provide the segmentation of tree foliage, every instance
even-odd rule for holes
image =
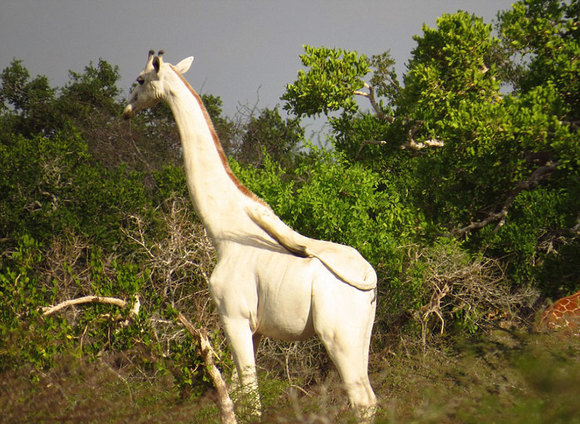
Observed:
[[[579,79],[580,32],[578,17],[580,10],[580,4],[577,0],[569,1],[543,0],[545,1],[523,1],[515,3],[511,10],[500,13],[500,23],[499,27],[507,54],[512,57],[506,78],[520,92],[530,92],[536,87],[551,85],[557,90],[562,109],[560,113],[564,115],[567,121],[577,129],[579,117]]]
[[[293,111],[299,117],[303,115],[313,116],[323,113],[327,114],[340,109],[344,109],[348,111],[354,111],[358,108],[352,97],[354,91],[360,89],[365,85],[362,79],[369,71],[369,60],[363,55],[359,55],[355,52],[346,51],[341,49],[331,49],[323,47],[317,48],[305,45],[305,52],[301,57],[301,61],[308,71],[300,70],[297,82],[288,85],[282,99],[287,101],[286,108]]]
[[[435,28],[423,27],[423,34],[415,36],[416,45],[400,86],[389,67],[388,53],[367,59],[355,53],[323,48],[307,48],[305,56],[317,59],[303,62],[308,69],[299,72],[297,82],[288,85],[284,98],[287,108],[300,115],[340,110],[340,117],[330,117],[336,147],[353,162],[364,163],[391,181],[403,181],[411,199],[409,204],[421,211],[428,234],[466,238],[464,245],[473,251],[480,251],[505,260],[519,285],[536,284],[543,273],[538,257],[555,259],[557,250],[546,251],[543,238],[578,253],[578,176],[580,155],[576,122],[577,96],[577,2],[529,0],[515,3],[512,9],[499,15],[499,36],[479,17],[463,12],[439,17]],[[568,291],[578,286],[577,273],[550,276]],[[343,101],[337,105],[335,97],[314,95],[333,85],[339,88]],[[369,99],[369,108],[355,113],[354,100],[357,95]],[[364,68],[352,65],[355,60],[375,65]],[[563,264],[570,259],[567,253],[559,257]],[[355,75],[357,83],[343,84]],[[553,213],[537,214],[552,208]],[[530,224],[531,215],[535,215],[535,224]],[[557,215],[560,223],[552,221]]]
[[[28,135],[41,131],[48,131],[59,118],[55,116],[52,107],[55,97],[55,90],[50,87],[47,78],[43,76],[38,76],[31,80],[28,70],[22,65],[22,61],[14,59],[9,67],[3,70],[0,76],[2,83],[0,90],[0,111],[4,112],[2,126],[4,130],[3,137],[6,137],[6,132],[12,131]]]

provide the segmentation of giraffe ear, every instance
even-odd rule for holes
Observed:
[[[186,73],[189,69],[195,57],[191,56],[189,57],[184,59],[178,63],[175,67],[178,71],[182,74]]]

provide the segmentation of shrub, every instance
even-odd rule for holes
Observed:
[[[421,325],[421,337],[424,344],[436,328],[442,334],[446,328],[464,329],[471,333],[492,326],[514,326],[520,323],[522,309],[531,307],[539,295],[536,290],[525,288],[512,288],[499,261],[481,256],[472,256],[453,239],[440,239],[431,247],[422,249],[408,274],[412,284],[421,287],[419,294],[423,304],[413,311],[413,317]]]
[[[3,212],[0,216],[0,231],[5,235],[34,234],[37,240],[46,241],[56,234],[63,234],[68,230],[88,236],[101,245],[112,246],[118,243],[123,211],[141,210],[149,205],[146,195],[141,174],[125,169],[107,170],[94,161],[88,150],[88,146],[77,132],[61,132],[53,137],[36,136],[30,139],[14,135],[9,145],[0,145],[0,208]]]

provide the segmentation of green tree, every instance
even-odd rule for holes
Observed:
[[[33,234],[36,240],[44,242],[55,234],[62,234],[69,230],[86,236],[95,243],[113,246],[118,243],[121,223],[124,214],[147,206],[142,178],[138,173],[125,169],[107,170],[93,158],[89,151],[87,142],[77,133],[58,133],[52,137],[37,136],[33,138],[15,136],[9,146],[0,146],[0,232],[6,237],[17,238],[26,234]]]
[[[293,118],[283,119],[277,106],[273,109],[263,108],[257,116],[251,115],[241,130],[240,142],[237,147],[235,156],[242,162],[251,164],[262,167],[265,153],[273,160],[286,167],[292,163],[293,157],[304,138],[304,131],[300,124],[300,118]]]
[[[302,63],[308,70],[300,70],[297,81],[288,85],[282,99],[286,101],[285,109],[291,110],[299,117],[304,115],[311,116],[324,114],[343,109],[353,112],[358,109],[353,97],[354,92],[364,87],[363,77],[369,72],[369,61],[364,55],[340,49],[333,49],[322,47],[317,48],[306,45],[304,47],[305,53],[300,56]]]
[[[297,158],[295,166],[289,169],[282,168],[279,163],[266,156],[263,167],[259,169],[249,166],[242,166],[234,161],[232,165],[233,170],[249,188],[269,203],[283,220],[296,230],[310,237],[351,245],[359,250],[378,269],[383,280],[394,277],[402,267],[403,253],[400,246],[424,231],[422,213],[408,204],[407,194],[401,191],[397,181],[385,179],[379,174],[359,164],[352,164],[340,152],[333,152],[310,146],[310,150]]]
[[[299,117],[324,115],[328,117],[333,133],[335,147],[345,152],[347,156],[356,160],[367,159],[369,164],[376,162],[377,146],[388,144],[385,140],[385,135],[394,120],[394,101],[401,89],[394,68],[394,62],[389,51],[370,57],[338,48],[316,47],[304,45],[305,53],[300,56],[302,63],[306,68],[299,71],[297,79],[294,83],[288,84],[282,98],[285,102],[284,107]],[[356,97],[367,99],[372,110],[359,107]]]
[[[54,115],[53,105],[55,98],[55,90],[50,87],[46,77],[41,76],[31,79],[28,70],[22,65],[22,61],[14,59],[8,67],[4,69],[0,75],[1,84],[0,89],[0,103],[1,123],[3,130],[2,138],[6,139],[11,132],[29,135],[43,131],[48,134],[60,119]]]
[[[63,113],[83,119],[88,119],[94,113],[95,109],[113,116],[119,116],[121,107],[117,98],[120,92],[116,84],[120,78],[118,66],[114,66],[110,64],[103,59],[99,59],[97,66],[92,63],[85,67],[84,72],[80,73],[73,71],[69,71],[70,81],[63,89],[60,101]]]
[[[500,36],[493,35],[492,27],[476,16],[463,12],[440,17],[435,28],[423,27],[423,34],[414,37],[416,44],[400,87],[391,69],[392,63],[385,55],[373,60],[339,50],[307,48],[303,60],[306,70],[301,70],[295,83],[288,85],[285,95],[286,107],[298,115],[340,112],[340,117],[331,117],[336,145],[350,161],[359,161],[385,175],[385,180],[403,182],[414,206],[422,211],[429,224],[428,235],[450,234],[468,240],[464,246],[476,251],[485,248],[487,253],[504,259],[516,281],[525,284],[536,280],[543,272],[538,257],[554,259],[557,254],[549,246],[566,246],[562,261],[569,259],[570,252],[578,252],[576,223],[579,208],[578,175],[580,156],[576,119],[578,30],[577,25],[577,2],[537,1],[516,2],[512,11],[500,15]],[[566,287],[578,286],[577,273],[553,277]],[[360,113],[355,101],[356,95],[368,98],[371,108]]]
[[[518,92],[529,92],[535,87],[551,85],[556,89],[561,100],[562,117],[577,129],[579,125],[580,115],[580,65],[578,61],[580,54],[580,27],[578,21],[580,10],[580,3],[576,0],[571,1],[551,0],[527,0],[515,3],[511,10],[500,13],[500,23],[499,27],[506,52],[512,59],[508,68],[506,78]]]

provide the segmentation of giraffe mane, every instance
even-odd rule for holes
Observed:
[[[189,83],[183,76],[174,66],[170,64],[171,69],[173,70],[198,102],[208,126],[216,149],[222,164],[228,176],[234,183],[237,188],[246,196],[257,202],[267,206],[265,202],[249,189],[237,178],[231,169],[212,121],[206,108],[199,94],[193,89]]]

